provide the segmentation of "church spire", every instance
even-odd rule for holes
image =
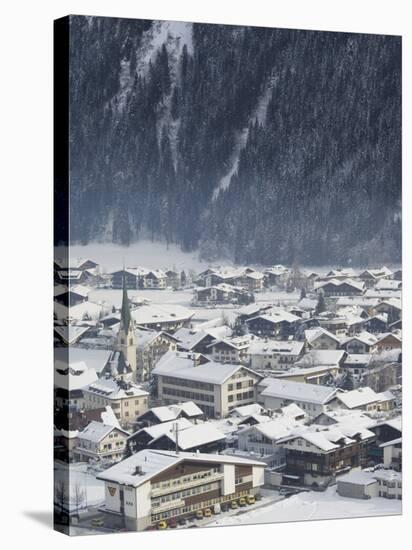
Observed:
[[[126,285],[126,279],[124,274],[123,276],[123,294],[121,312],[121,326],[127,335],[131,322],[130,304],[129,302]]]

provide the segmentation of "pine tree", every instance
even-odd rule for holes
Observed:
[[[318,315],[323,312],[326,311],[326,305],[323,293],[321,292],[320,292],[315,310],[315,315]]]

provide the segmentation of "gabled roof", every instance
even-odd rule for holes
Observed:
[[[309,368],[312,367],[332,367],[339,366],[341,361],[345,357],[346,353],[344,350],[324,350],[312,349],[294,364],[297,367]]]
[[[361,342],[363,344],[370,346],[374,345],[377,341],[377,340],[376,336],[366,331],[362,331],[361,333],[346,338],[342,341],[342,345],[345,345],[354,340]]]
[[[248,352],[250,356],[255,355],[265,355],[270,354],[287,355],[298,356],[301,354],[304,347],[304,342],[296,341],[284,341],[272,340],[266,341],[255,338],[250,344]]]
[[[300,321],[300,317],[293,314],[280,308],[275,307],[263,313],[245,321],[248,323],[257,319],[262,319],[274,324],[282,322],[292,323],[295,322]]]
[[[114,426],[110,425],[103,424],[102,422],[92,421],[79,433],[79,439],[84,439],[96,443],[100,442],[102,440],[113,431],[117,430],[121,432],[126,436],[130,435],[126,431]]]
[[[314,287],[315,290],[322,288],[327,285],[331,285],[337,287],[337,288],[343,286],[347,285],[352,287],[360,291],[363,291],[365,286],[363,282],[357,281],[355,281],[351,279],[344,279],[342,280],[334,279],[333,278],[328,280],[317,283]]]
[[[346,392],[339,393],[337,397],[344,405],[350,409],[363,406],[380,401],[379,396],[374,390],[369,387],[364,387],[360,388]]]
[[[181,450],[189,450],[210,443],[224,440],[226,437],[215,425],[205,422],[183,428],[179,428],[178,433],[178,445]],[[166,437],[175,444],[176,442],[176,434],[173,429],[167,431],[163,434],[152,440],[151,444],[161,437]]]
[[[326,336],[331,339],[338,343],[340,343],[340,339],[337,337],[332,333],[326,329],[321,327],[317,327],[312,329],[308,329],[304,331],[306,341],[310,344],[311,344],[316,341],[316,340],[322,336]]]

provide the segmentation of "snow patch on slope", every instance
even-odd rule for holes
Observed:
[[[245,148],[248,140],[249,130],[249,126],[245,126],[238,134],[235,144],[234,150],[232,154],[230,164],[232,165],[226,175],[222,177],[213,193],[212,200],[215,201],[219,195],[220,192],[226,190],[230,185],[232,177],[237,173],[241,151]],[[269,79],[262,93],[259,97],[256,106],[249,119],[249,123],[257,121],[261,126],[265,125],[268,106],[272,95],[272,91],[278,78],[273,76],[269,78]]]

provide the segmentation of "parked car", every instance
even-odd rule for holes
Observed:
[[[94,527],[100,527],[104,526],[104,520],[101,518],[93,518],[91,521],[91,525]]]
[[[184,526],[182,525],[186,525],[187,521],[185,518],[181,518],[178,520],[178,524]]]
[[[231,509],[236,509],[238,508],[238,504],[236,500],[232,500],[234,501],[231,501]]]
[[[196,518],[199,519],[203,519],[203,511],[201,510],[197,510],[196,513]]]
[[[168,525],[166,521],[163,520],[161,521],[157,524],[157,529],[162,530],[167,529]]]
[[[254,495],[248,495],[246,498],[247,504],[252,505],[250,504],[255,504],[256,500]]]
[[[247,502],[245,497],[241,497],[239,500],[239,506],[243,507],[247,505]]]
[[[223,512],[227,512],[229,509],[229,505],[226,503],[225,503],[221,505],[221,511]]]
[[[204,510],[204,517],[212,517],[212,512],[210,508],[208,508]]]

